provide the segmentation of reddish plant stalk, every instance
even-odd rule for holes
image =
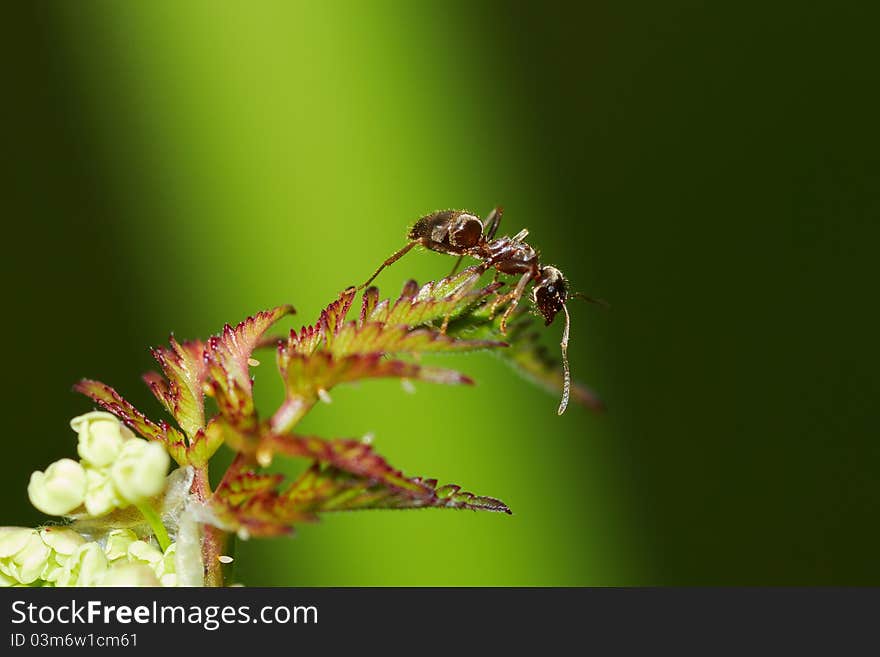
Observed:
[[[221,587],[225,585],[224,570],[224,565],[218,558],[224,554],[229,541],[229,534],[221,529],[208,524],[202,524],[202,555],[205,577],[204,585],[214,587]],[[212,495],[209,482],[207,465],[194,470],[195,472],[191,492],[201,502],[206,502]]]

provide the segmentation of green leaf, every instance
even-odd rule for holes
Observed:
[[[432,281],[419,288],[415,281],[410,281],[406,284],[400,297],[394,302],[387,300],[377,303],[378,290],[371,288],[364,294],[360,322],[361,326],[368,321],[415,327],[458,317],[491,295],[504,284],[496,282],[482,288],[476,288],[483,273],[478,265],[438,281]]]
[[[214,497],[223,499],[224,503],[230,507],[240,507],[254,498],[268,494],[275,490],[284,480],[284,476],[280,474],[259,473],[251,471],[245,471],[224,481]]]
[[[275,475],[246,471],[224,479],[211,498],[209,506],[214,517],[214,523],[223,530],[237,532],[242,538],[279,536],[292,532],[294,525],[318,520],[314,513],[300,513],[293,509],[284,507],[276,488],[283,479],[283,475]]]
[[[200,429],[193,439],[187,450],[187,454],[189,463],[196,467],[201,467],[207,464],[210,459],[217,450],[224,442],[224,437],[221,432],[215,430],[215,427],[223,422],[222,418],[216,417],[210,421],[205,429]]]
[[[408,481],[419,488],[419,493],[387,487],[331,466],[314,465],[298,478],[281,496],[286,508],[294,510],[300,514],[308,512],[319,513],[356,510],[437,508],[512,513],[508,506],[495,498],[480,496],[462,490],[459,486],[451,484],[438,487],[435,479],[412,478]]]
[[[370,321],[363,324],[347,323],[338,331],[328,351],[336,357],[358,354],[383,353],[393,354],[404,353],[413,354],[417,353],[469,351],[507,346],[505,342],[489,340],[462,340],[442,334],[438,331],[429,329],[411,329],[405,325],[390,325],[375,321]]]
[[[192,440],[205,426],[204,399],[204,384],[209,370],[205,357],[205,344],[200,340],[178,343],[172,335],[169,339],[170,348],[158,347],[152,349],[152,354],[160,365],[166,378],[154,372],[147,373],[142,377],[154,394]]]
[[[343,291],[337,300],[328,305],[320,314],[318,322],[314,326],[303,327],[299,333],[295,331],[290,332],[285,350],[289,352],[295,351],[302,354],[311,354],[326,345],[341,328],[356,296],[356,288],[350,287]]]
[[[273,454],[282,454],[286,456],[306,458],[328,464],[357,476],[363,477],[390,487],[417,493],[421,492],[421,486],[414,483],[392,467],[366,443],[358,440],[346,439],[327,440],[317,437],[286,435],[270,435],[264,443],[264,447]]]
[[[268,328],[282,317],[294,312],[293,306],[285,305],[249,317],[233,328],[229,324],[225,325],[220,335],[209,338],[205,350],[205,357],[208,373],[208,389],[211,395],[215,397],[220,411],[227,421],[236,426],[251,429],[256,427],[257,421],[253,399],[253,383],[250,376],[249,365],[251,354]]]
[[[348,288],[322,312],[316,324],[290,333],[284,352],[309,355],[323,349],[337,356],[359,353],[412,353],[424,351],[451,351],[503,346],[503,340],[479,341],[472,344],[460,343],[433,330],[419,328],[455,317],[492,295],[502,284],[494,283],[480,289],[475,289],[482,273],[476,266],[442,280],[429,283],[419,288],[415,281],[409,281],[398,298],[393,302],[387,299],[379,303],[379,289],[372,287],[364,291],[359,319],[355,322],[345,320],[357,293],[354,288]]]
[[[436,480],[407,477],[392,467],[368,445],[355,440],[340,440],[326,441],[315,437],[279,437],[278,450],[288,455],[315,458],[313,465],[286,488],[279,488],[282,476],[245,471],[223,481],[212,498],[211,507],[224,529],[241,530],[252,536],[284,534],[291,531],[294,525],[315,520],[320,513],[351,510],[382,509],[443,508],[480,510],[510,513],[510,509],[502,502],[494,498],[479,496],[463,491],[456,484],[438,487]]]

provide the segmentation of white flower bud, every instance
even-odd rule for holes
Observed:
[[[130,562],[137,563],[142,563],[150,566],[154,568],[163,561],[163,554],[161,550],[154,546],[142,540],[137,540],[130,544],[128,550],[128,557]]]
[[[111,464],[117,457],[124,442],[133,437],[132,433],[114,416],[108,413],[96,411],[72,419],[70,423],[72,429],[78,433],[78,445],[77,450],[80,457],[89,464],[96,467],[102,467]]]
[[[125,500],[131,503],[137,503],[159,493],[164,488],[166,473],[171,459],[161,444],[157,442],[149,442],[139,439],[133,439],[126,442],[111,469],[111,477],[118,493]]]
[[[56,585],[62,587],[78,586],[82,587],[99,585],[108,569],[108,563],[100,546],[94,542],[88,542],[77,548],[67,561],[56,579]]]
[[[86,491],[86,476],[85,471],[81,464],[71,459],[61,459],[48,466],[45,472],[37,471],[32,473],[28,487],[28,493],[31,503],[39,510],[49,515],[64,515],[74,510],[83,503]]]
[[[109,532],[105,546],[105,556],[112,562],[127,557],[129,546],[133,543],[138,540],[136,535],[133,531],[125,529],[117,529]]]
[[[71,529],[63,527],[46,527],[39,531],[41,539],[52,551],[39,578],[48,582],[54,582],[60,577],[66,564],[79,547],[85,543],[86,539]]]
[[[176,543],[171,543],[164,553],[154,545],[145,541],[137,540],[129,544],[127,555],[129,562],[147,566],[152,570],[159,583],[163,586],[177,586],[177,576],[175,572]]]
[[[119,496],[110,475],[110,468],[97,469],[93,468],[86,468],[87,491],[84,499],[84,503],[87,513],[95,518],[106,514],[112,510],[125,505]]]
[[[3,527],[0,531],[0,573],[22,584],[31,584],[39,578],[51,554],[51,550],[42,540],[38,531],[29,528]]]
[[[74,553],[76,549],[86,542],[82,536],[70,528],[64,527],[45,527],[40,530],[40,535],[44,543],[48,546],[59,556],[68,557]]]
[[[0,559],[5,559],[13,556],[21,550],[27,543],[34,532],[32,528],[12,527],[0,527]]]
[[[100,584],[101,586],[116,587],[138,587],[161,586],[160,582],[153,571],[149,566],[139,563],[129,563],[122,562],[112,565],[104,576]]]
[[[46,527],[39,530],[27,528],[3,527],[0,531],[0,586],[51,584],[60,578],[68,561],[86,544],[86,540],[76,532],[66,527]]]

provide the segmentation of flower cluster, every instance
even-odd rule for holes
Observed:
[[[150,499],[164,490],[170,459],[162,444],[137,438],[113,415],[103,412],[91,412],[73,419],[70,426],[78,435],[78,460],[64,458],[31,475],[27,493],[33,505],[46,514],[82,520],[105,516],[115,510],[135,505],[157,538],[139,535],[131,529],[79,532],[77,523],[67,526],[49,526],[41,528],[0,527],[0,586],[176,586],[176,543],[170,542],[160,520],[150,505]]]
[[[64,458],[49,465],[46,470],[33,472],[28,487],[30,502],[39,510],[49,515],[69,515],[83,508],[89,516],[99,517],[115,509],[140,503],[162,491],[170,459],[161,444],[137,438],[111,414],[97,411],[72,419],[71,428],[78,433],[78,453],[81,461]]]
[[[67,527],[46,527],[39,529],[12,527],[0,527],[0,586],[175,586],[177,582],[175,563],[176,544],[172,543],[164,552],[151,543],[140,539],[131,530],[113,530],[99,541],[89,541],[77,532]]]

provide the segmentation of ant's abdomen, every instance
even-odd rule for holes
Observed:
[[[471,213],[460,210],[443,210],[425,216],[419,219],[409,232],[409,240],[419,241],[422,245],[431,250],[449,253],[460,254],[465,250],[478,244],[482,236],[483,225],[481,221]]]
[[[449,222],[461,211],[449,210],[443,210],[422,217],[414,224],[410,231],[408,236],[410,240],[423,240],[441,242],[445,241]]]

